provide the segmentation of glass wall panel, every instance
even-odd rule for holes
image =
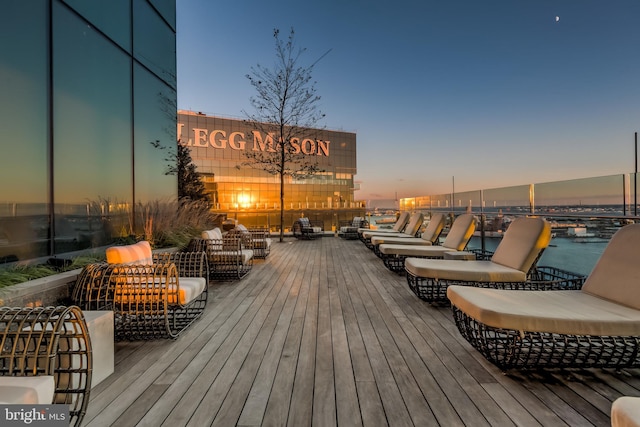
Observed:
[[[167,25],[151,6],[144,0],[134,0],[134,57],[173,88],[176,89],[176,38],[175,31]]]
[[[176,26],[176,4],[175,0],[149,0],[153,5],[160,13],[163,17],[169,24],[175,32]]]
[[[48,54],[47,33],[47,1],[37,0],[26,2],[19,0],[11,0],[3,2],[0,16],[0,70],[0,128],[2,132],[2,155],[0,159],[0,257],[0,263],[46,255],[48,250],[47,239],[49,233],[47,176],[48,172],[47,155],[48,146],[47,87]]]
[[[132,190],[131,58],[64,6],[53,3],[53,97],[54,125],[53,142],[55,233],[55,252],[59,253],[97,245],[110,241],[114,233],[126,232],[128,220],[126,214],[130,210]]]
[[[103,2],[97,1],[75,0],[63,0],[70,6],[108,36],[112,39],[128,52],[131,53],[131,0],[111,0]]]
[[[134,113],[135,129],[134,137],[135,145],[134,153],[135,165],[135,194],[136,202],[146,203],[150,201],[175,199],[177,195],[177,176],[164,174],[168,169],[168,159],[171,153],[175,153],[177,143],[175,122],[176,118],[176,92],[142,67],[136,64],[134,68],[134,84],[135,90],[134,101],[135,109]]]

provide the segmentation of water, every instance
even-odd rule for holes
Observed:
[[[572,237],[554,237],[538,262],[538,265],[555,267],[575,273],[585,275],[589,275],[599,258],[608,243],[608,239],[600,239],[596,238],[581,241]],[[487,250],[494,251],[501,240],[500,238],[485,238],[485,247]],[[468,245],[468,249],[481,249],[481,242],[479,237],[473,237]],[[388,218],[393,218],[393,216],[372,216],[370,219],[372,225],[376,226],[375,219]],[[394,224],[378,224],[377,228],[391,228]]]
[[[538,265],[545,266],[550,266],[570,271],[579,274],[588,275],[592,270],[609,241],[605,239],[594,239],[586,243],[579,242],[573,238],[563,237],[555,237],[551,241],[549,245],[538,262]],[[486,238],[485,243],[486,250],[494,251],[501,239],[497,238]],[[480,237],[473,237],[468,246],[469,249],[481,249]]]

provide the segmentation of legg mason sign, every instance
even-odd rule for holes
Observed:
[[[224,150],[229,149],[237,151],[243,151],[248,150],[252,151],[273,152],[277,151],[276,146],[274,143],[275,132],[263,133],[257,130],[239,131],[228,131],[217,129],[198,128],[194,127],[188,131],[189,135],[183,135],[184,123],[178,123],[177,128],[177,133],[178,139],[182,145],[192,147],[211,148]],[[330,141],[326,140],[292,137],[289,142],[295,154],[301,153],[307,155],[329,157],[330,149]]]

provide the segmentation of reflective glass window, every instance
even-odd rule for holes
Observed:
[[[98,245],[111,239],[115,233],[120,233],[127,224],[126,213],[130,210],[132,187],[131,58],[80,18],[59,3],[53,3],[53,119],[54,210],[56,214],[55,249],[57,253]]]
[[[3,1],[0,17],[0,40],[9,41],[0,43],[0,118],[0,127],[3,136],[0,160],[0,180],[3,184],[0,193],[0,262],[36,257],[46,255],[48,250],[47,241],[49,227],[47,203],[48,199],[47,128],[47,57],[47,2],[43,0],[26,1],[20,0]]]
[[[173,88],[176,89],[176,40],[175,31],[167,25],[152,7],[144,0],[134,0],[134,57]]]
[[[63,0],[70,6],[117,43],[128,52],[131,53],[131,0],[88,1],[84,0]]]
[[[135,126],[134,140],[135,148],[134,154],[135,164],[135,192],[136,202],[147,202],[155,200],[168,200],[177,197],[177,177],[173,175],[166,175],[169,165],[170,154],[176,152],[177,141],[176,132],[176,92],[142,67],[136,64],[134,68],[135,106],[134,116]]]

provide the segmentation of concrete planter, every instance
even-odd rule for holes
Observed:
[[[72,288],[76,280],[82,269],[78,269],[49,276],[10,286],[0,289],[0,306],[22,307],[35,306],[47,306],[68,305],[70,299]]]

